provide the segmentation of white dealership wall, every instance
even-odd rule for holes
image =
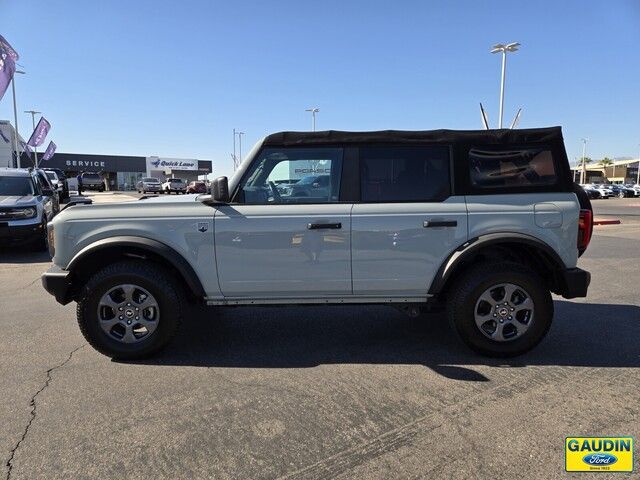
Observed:
[[[4,120],[0,120],[0,167],[13,167],[13,153],[15,149],[14,145],[15,141],[13,125],[8,121]],[[18,136],[19,140],[24,143],[24,139],[20,136]]]

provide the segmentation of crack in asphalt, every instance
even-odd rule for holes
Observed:
[[[49,386],[52,379],[52,372],[65,366],[71,359],[76,352],[83,348],[87,344],[84,344],[71,351],[66,359],[61,363],[51,368],[46,371],[46,380],[42,387],[31,397],[30,404],[31,409],[29,421],[27,423],[20,438],[13,448],[11,449],[9,457],[5,464],[7,468],[6,480],[10,480],[13,467],[13,461],[17,451],[26,438],[30,428],[37,415],[37,411],[36,398]]]

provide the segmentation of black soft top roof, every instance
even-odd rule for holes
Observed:
[[[313,132],[279,132],[267,136],[264,141],[264,146],[282,146],[360,143],[449,143],[480,144],[508,144],[549,143],[562,142],[562,136],[561,127],[554,127],[527,129],[461,130],[449,130],[409,131],[391,130],[360,132],[337,131],[333,130]]]

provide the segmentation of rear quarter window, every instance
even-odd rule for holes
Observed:
[[[468,155],[470,171],[470,178],[472,187],[480,189],[510,189],[527,188],[539,186],[551,186],[557,184],[558,177],[551,149],[544,147],[531,147],[500,149],[489,146],[471,148]]]

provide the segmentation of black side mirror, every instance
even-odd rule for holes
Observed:
[[[219,203],[228,203],[230,199],[229,196],[228,180],[226,176],[222,176],[215,179],[212,183],[212,195],[214,200]]]
[[[42,191],[43,195],[46,196],[53,197],[54,195],[54,191],[51,189],[47,188],[43,188]]]

